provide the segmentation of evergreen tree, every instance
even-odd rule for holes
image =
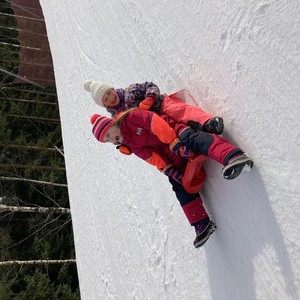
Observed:
[[[67,184],[61,132],[58,101],[55,86],[41,85],[26,83],[14,83],[20,61],[17,22],[9,1],[1,1],[0,6],[0,142],[0,205],[13,206],[58,207],[69,207]],[[70,215],[44,214],[0,211],[0,261],[52,260],[75,259],[75,254],[72,224]],[[0,299],[56,299],[79,299],[79,288],[76,264],[71,265],[67,264],[57,265],[48,264],[46,265],[0,266]],[[60,186],[41,183],[43,182],[62,184]]]

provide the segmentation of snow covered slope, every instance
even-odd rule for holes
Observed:
[[[300,61],[300,2],[296,0],[283,1],[269,0],[236,1],[122,0],[99,1],[41,0],[46,22],[54,63],[61,115],[69,190],[72,212],[81,294],[83,300],[114,299],[176,299],[180,300],[203,299],[227,300],[254,299],[300,299],[300,203],[300,164],[299,159],[300,129]],[[82,89],[85,79],[95,79],[114,85],[117,89],[135,82],[152,81],[159,85],[161,92],[169,93],[185,88],[194,96],[195,104],[225,119],[225,137],[245,150],[253,157],[256,166],[250,174],[243,175],[233,182],[227,182],[221,176],[221,166],[213,162],[207,163],[208,179],[203,194],[206,206],[219,228],[202,250],[193,249],[194,232],[187,222],[166,178],[150,166],[134,157],[121,156],[111,145],[102,145],[93,138],[89,118],[95,112],[105,114],[104,110],[94,104],[89,94]]]

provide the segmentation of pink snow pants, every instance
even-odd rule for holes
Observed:
[[[182,99],[177,97],[177,93],[167,96],[166,96],[162,102],[160,112],[160,114],[169,116],[176,121],[181,122],[187,124],[188,121],[191,120],[199,122],[202,125],[208,120],[214,116],[200,109],[199,107],[187,104]]]

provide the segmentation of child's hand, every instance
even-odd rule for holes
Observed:
[[[186,159],[189,159],[194,157],[195,156],[194,152],[183,143],[182,142],[179,138],[176,138],[170,145],[170,147],[171,151],[181,156]]]
[[[203,131],[203,127],[199,122],[191,120],[190,119],[187,123],[187,125],[191,127],[193,129],[197,131]]]
[[[185,145],[182,145],[179,150],[179,154],[185,159],[191,159],[195,157],[195,155],[194,151],[189,148]]]
[[[144,100],[139,103],[139,108],[143,110],[150,110],[150,109],[155,102],[156,100],[156,96],[153,94],[151,94],[147,96]]]
[[[130,150],[127,146],[123,145],[119,145],[115,148],[121,152],[123,154],[127,155],[131,155],[132,152]]]
[[[169,177],[170,177],[180,184],[182,184],[182,179],[183,175],[176,167],[172,165],[170,165],[166,166],[163,170],[163,172]]]

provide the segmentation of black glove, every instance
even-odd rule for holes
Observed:
[[[198,122],[191,120],[190,119],[187,123],[187,125],[191,127],[193,129],[197,131],[203,131],[203,126]]]

